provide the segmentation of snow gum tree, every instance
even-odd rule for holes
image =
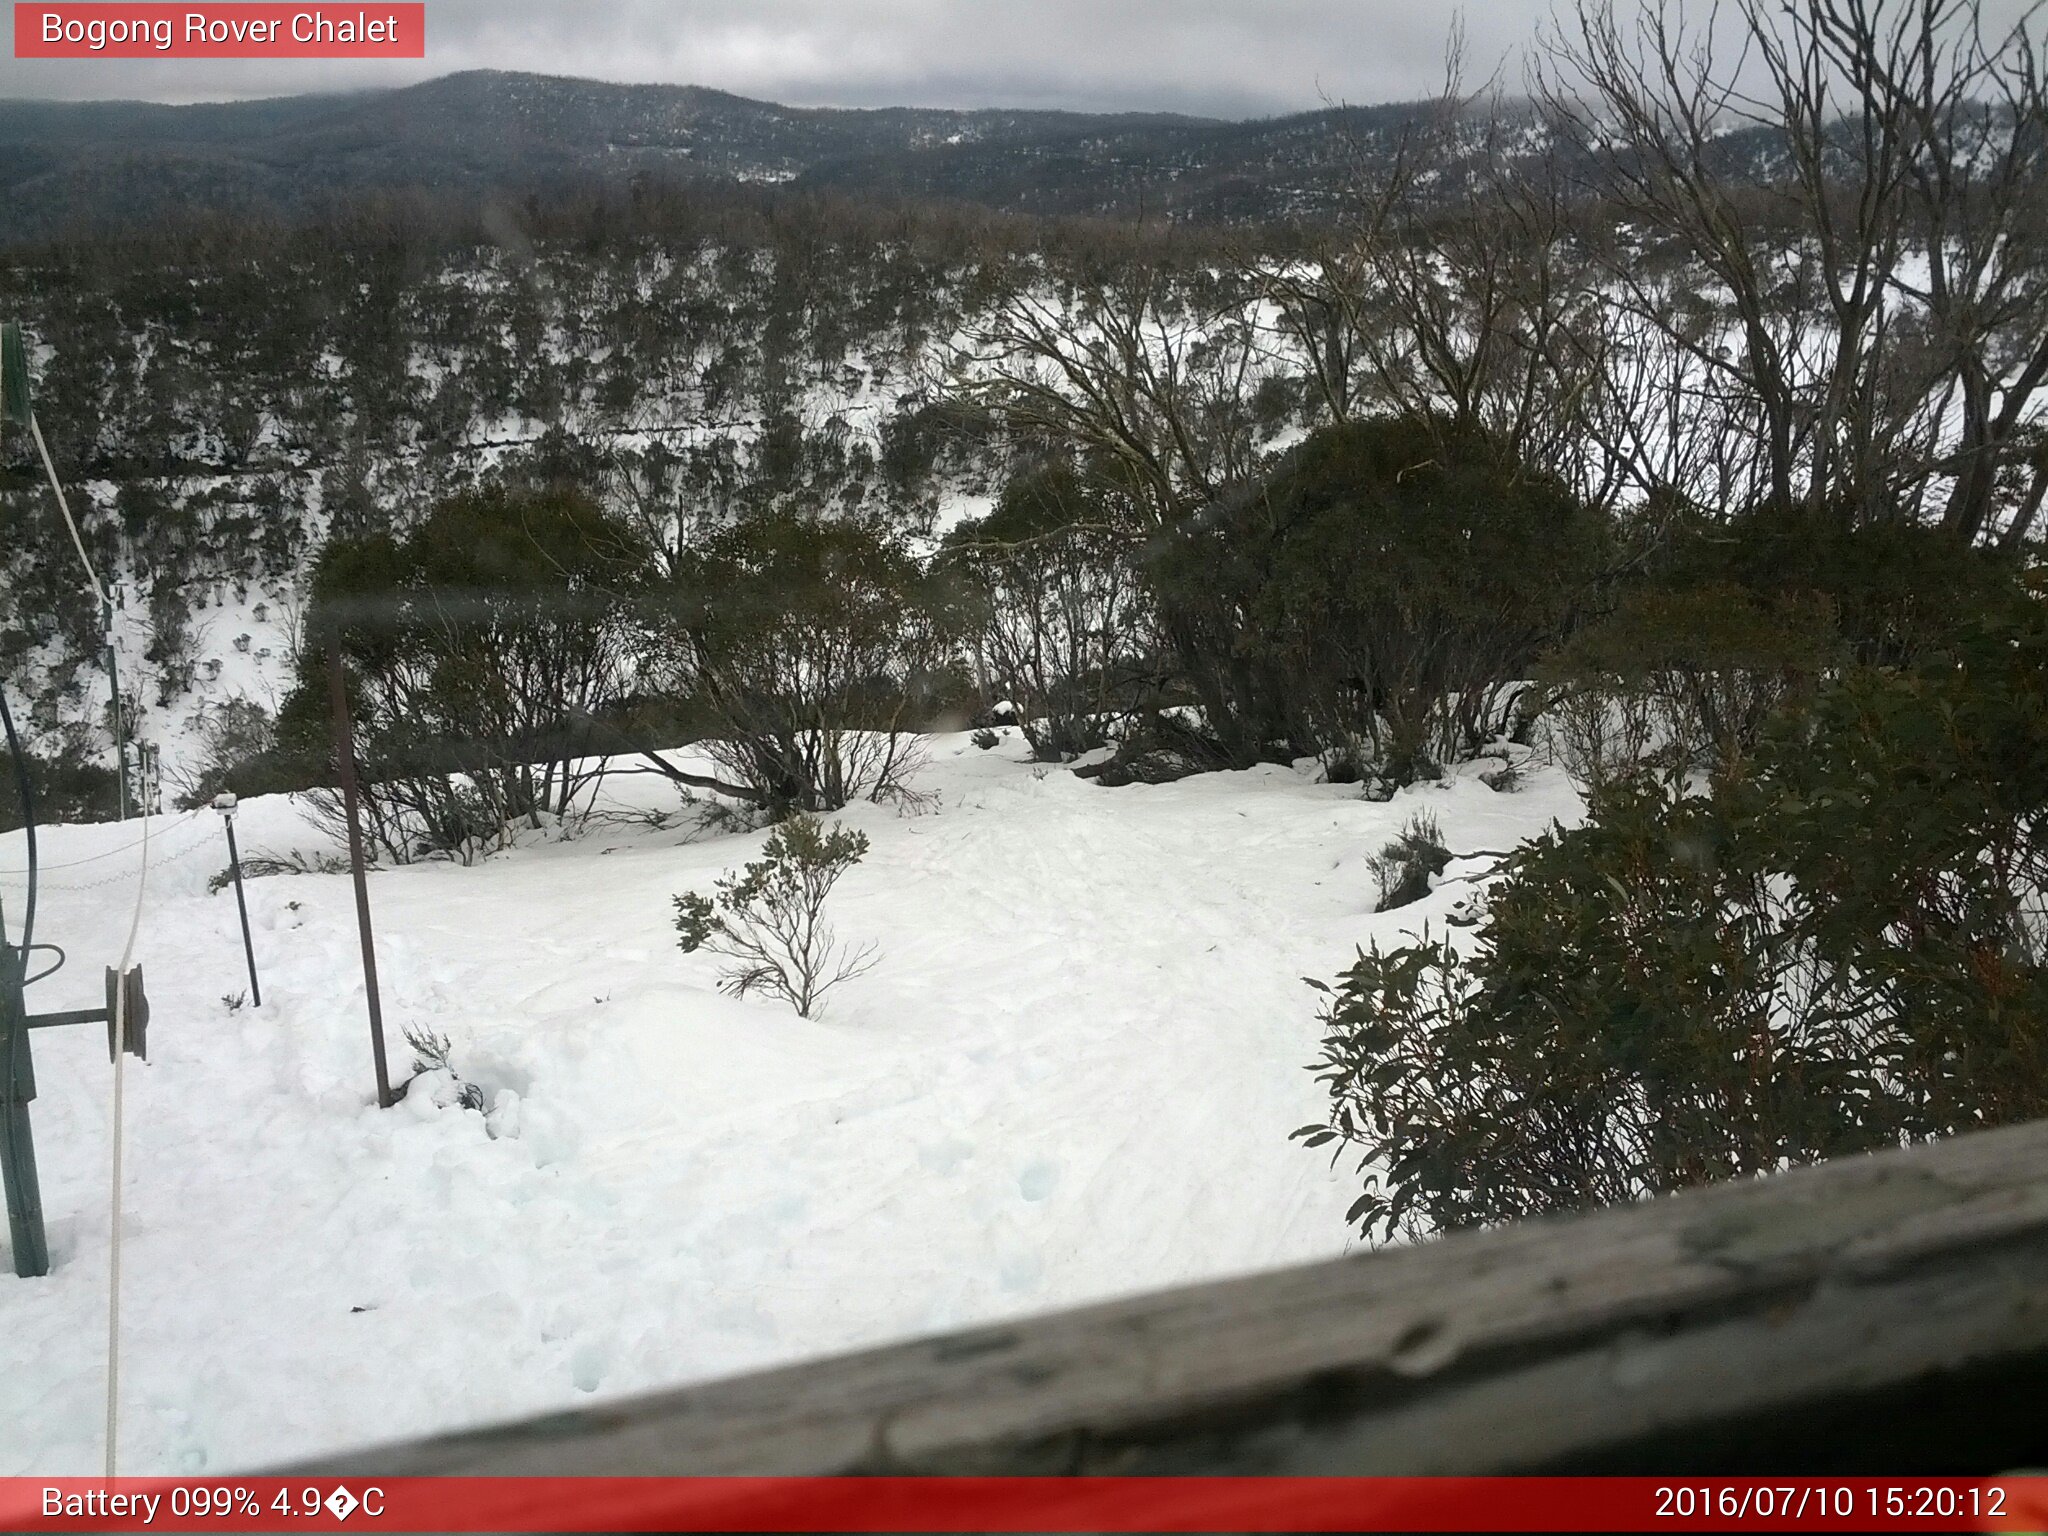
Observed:
[[[744,518],[687,554],[674,577],[649,600],[645,676],[696,706],[708,722],[703,746],[724,774],[717,787],[771,814],[835,810],[858,798],[884,799],[899,792],[917,760],[918,731],[929,713],[929,690],[953,655],[945,604],[901,535],[879,520],[775,510]]]
[[[622,693],[631,672],[626,612],[648,556],[638,537],[574,490],[496,488],[450,497],[407,534],[375,532],[331,542],[318,563],[296,689],[280,708],[279,742],[314,764],[327,764],[327,638],[339,643],[356,724],[373,836],[393,859],[404,860],[422,847],[470,856],[511,823],[572,814],[594,786],[592,711]]]
[[[1129,712],[1146,663],[1152,629],[1133,558],[1138,532],[1071,464],[1055,461],[1013,478],[989,517],[963,523],[950,533],[940,556],[946,570],[959,578],[973,611],[968,637],[986,689],[995,697],[1015,701],[1022,712],[1022,730],[1039,759],[1059,762],[1103,744]]]

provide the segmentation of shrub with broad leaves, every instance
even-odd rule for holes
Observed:
[[[1315,1069],[1332,1096],[1329,1119],[1295,1133],[1310,1145],[1356,1151],[1368,1185],[1351,1214],[1372,1235],[1417,1234],[1646,1197],[1688,1185],[1762,1174],[1821,1158],[2048,1115],[2048,612],[1986,616],[1910,666],[1858,666],[1822,684],[1809,707],[1776,715],[1745,759],[1704,787],[1653,774],[1622,778],[1594,791],[1586,824],[1540,837],[1511,858],[1469,949],[1438,940],[1364,953],[1325,993],[1326,1042]]]

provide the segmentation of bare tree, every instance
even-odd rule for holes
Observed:
[[[1112,479],[1151,526],[1163,528],[1253,476],[1261,459],[1263,434],[1253,404],[1260,385],[1278,373],[1246,310],[1243,287],[1204,263],[1179,260],[1169,240],[1141,230],[1131,238],[1129,255],[1106,277],[1057,288],[1049,279],[1021,284],[984,317],[966,326],[965,344],[950,360],[952,396],[989,411],[1014,429],[1075,447]]]
[[[1150,573],[1162,638],[1176,658],[1227,761],[1249,763],[1286,731],[1260,707],[1272,693],[1241,675],[1249,665],[1231,644],[1249,620],[1238,593],[1224,585],[1166,590],[1156,578],[1215,511],[1257,484],[1279,421],[1263,407],[1270,389],[1290,382],[1254,312],[1255,290],[1225,264],[1140,227],[1107,275],[1058,287],[1048,278],[1024,282],[966,331],[965,342],[950,361],[950,395],[998,420],[1015,436],[1049,442],[1070,453],[1133,532],[1138,570]]]
[[[1620,486],[1615,457],[1590,439],[1581,415],[1600,394],[1615,352],[1601,337],[1601,308],[1590,295],[1568,186],[1531,148],[1537,123],[1528,104],[1506,102],[1492,85],[1474,93],[1463,87],[1462,38],[1453,31],[1440,92],[1390,138],[1353,140],[1347,201],[1334,226],[1305,236],[1300,250],[1252,252],[1244,262],[1266,300],[1285,366],[1303,368],[1326,418],[1341,423],[1361,412],[1392,413],[1433,425],[1446,445],[1490,445],[1510,463],[1543,465],[1603,504]]]
[[[1732,463],[1731,444],[1752,444],[1754,471],[1718,488],[1739,504],[1765,501],[1856,522],[1940,511],[1944,527],[1970,541],[1991,529],[2002,479],[2031,478],[2027,431],[2048,373],[2048,279],[2042,242],[2043,105],[2037,53],[2025,20],[2003,33],[1986,30],[1980,0],[1803,0],[1791,6],[1744,0],[1691,21],[1664,0],[1625,23],[1607,1],[1583,0],[1546,46],[1537,70],[1539,97],[1586,190],[1621,226],[1601,261],[1600,284],[1624,323],[1673,362],[1657,428],[1625,427],[1638,442],[1664,437],[1666,466]],[[1710,308],[1675,301],[1674,282],[1706,294]]]

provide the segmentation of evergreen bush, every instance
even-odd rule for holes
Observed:
[[[766,838],[760,858],[717,880],[712,897],[692,891],[674,898],[679,947],[686,953],[708,950],[734,962],[721,973],[721,988],[735,997],[759,991],[786,1001],[802,1017],[809,1018],[829,989],[870,969],[878,957],[873,944],[845,950],[823,919],[824,904],[841,877],[869,851],[866,835],[835,823],[828,828],[813,817],[799,814],[777,825]]]
[[[930,716],[929,683],[943,676],[953,647],[950,609],[900,534],[874,519],[777,511],[747,517],[687,555],[652,609],[645,670],[672,693],[691,699],[707,723],[703,748],[724,771],[731,792],[771,815],[832,811],[862,797],[880,800],[900,795],[920,756],[917,730]]]
[[[1774,716],[1750,757],[1703,788],[1652,774],[1623,778],[1594,791],[1587,824],[1539,837],[1510,858],[1469,954],[1441,941],[1364,952],[1327,993],[1326,1040],[1316,1071],[1331,1093],[1331,1117],[1296,1136],[1360,1153],[1368,1187],[1352,1213],[1370,1234],[1422,1233],[1634,1198],[1850,1152],[2048,1114],[2048,619],[2039,606],[1959,625],[1953,643],[1904,668],[1855,667],[1821,685],[1809,709]]]
[[[633,599],[651,558],[643,540],[580,493],[557,485],[533,489],[500,485],[446,499],[409,533],[374,532],[331,540],[316,566],[306,642],[296,660],[296,685],[278,711],[278,755],[321,786],[333,784],[326,639],[338,638],[355,731],[366,826],[372,841],[397,863],[423,853],[451,853],[467,862],[518,821],[538,828],[544,815],[567,819],[588,803],[599,771],[593,711],[627,691]],[[339,816],[336,793],[322,786],[309,793],[316,814],[333,823]]]
[[[1417,812],[1410,817],[1401,832],[1368,861],[1377,881],[1381,895],[1375,911],[1386,912],[1421,899],[1429,893],[1432,879],[1442,873],[1452,857],[1444,842],[1436,819],[1425,812]]]
[[[1468,756],[1503,730],[1538,653],[1564,634],[1605,558],[1605,523],[1551,478],[1508,461],[1477,434],[1406,418],[1379,418],[1324,428],[1295,449],[1262,485],[1206,510],[1154,550],[1147,565],[1165,615],[1179,618],[1178,647],[1206,648],[1203,664],[1232,699],[1233,718],[1257,722],[1257,752],[1324,756],[1336,772],[1354,777],[1371,772],[1398,786],[1437,774],[1437,765]]]

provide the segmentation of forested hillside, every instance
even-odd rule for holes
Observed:
[[[635,85],[475,70],[398,90],[214,104],[0,102],[0,242],[208,212],[299,216],[367,192],[429,191],[444,195],[618,182],[649,173],[716,184],[772,182],[879,197],[937,197],[1013,211],[1243,222],[1329,214],[1340,205],[1360,161],[1380,160],[1427,106],[1335,107],[1272,119],[1232,122],[1150,113],[1090,114],[1052,111],[792,108],[693,86]]]
[[[25,737],[0,781],[0,890],[40,1007],[100,998],[102,956],[146,957],[155,1007],[126,1184],[93,1028],[37,1051],[53,1243],[8,1239],[29,1288],[0,1291],[0,1336],[47,1368],[0,1372],[1,1472],[114,1463],[119,1396],[98,1397],[105,1275],[128,1250],[136,1465],[183,1474],[614,1392],[1386,1241],[1614,1204],[2048,1114],[2048,81],[2036,39],[1975,0],[1741,0],[1713,17],[1588,3],[1532,51],[1533,105],[1449,89],[1432,105],[1239,124],[1018,114],[796,112],[699,92],[477,75],[385,95],[213,108],[9,108],[31,238],[0,246],[7,427],[0,454],[0,679]],[[113,826],[118,749],[161,752],[161,813]]]
[[[386,200],[308,225],[220,224],[175,235],[22,250],[0,266],[0,312],[22,316],[38,350],[38,413],[100,565],[122,583],[123,685],[136,735],[181,758],[199,705],[242,694],[275,705],[310,557],[328,536],[402,526],[441,497],[495,475],[559,478],[598,489],[610,505],[647,519],[666,548],[699,526],[772,505],[877,513],[914,532],[982,505],[1003,458],[984,431],[932,402],[964,321],[1027,284],[1053,284],[1099,263],[1107,235],[972,216],[867,216],[846,203],[795,196],[670,190],[458,205]],[[10,435],[0,463],[9,602],[0,620],[0,668],[39,681],[30,720],[51,748],[106,740],[98,621],[24,435]]]

